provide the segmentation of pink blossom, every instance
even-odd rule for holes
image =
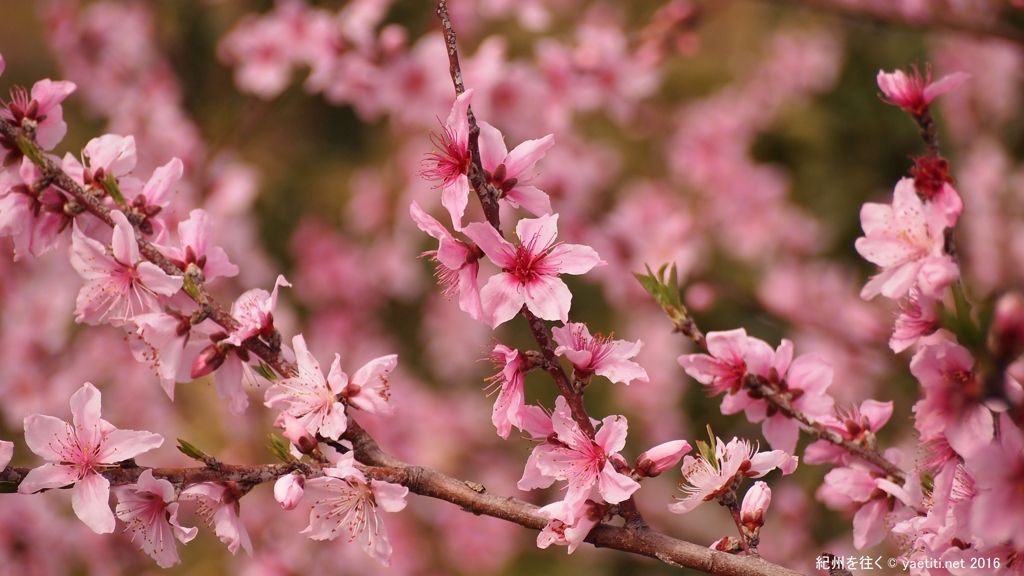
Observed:
[[[205,517],[209,523],[213,524],[215,533],[222,542],[228,545],[229,550],[234,556],[241,547],[251,557],[253,553],[251,541],[246,529],[239,516],[240,510],[239,502],[240,494],[239,489],[232,483],[225,485],[210,483],[199,483],[187,487],[181,492],[181,496],[198,500],[200,504],[199,513]]]
[[[677,514],[687,513],[697,507],[700,503],[711,500],[725,493],[730,487],[737,476],[760,478],[777,467],[788,473],[794,468],[793,457],[780,450],[760,453],[757,446],[751,446],[748,441],[735,438],[727,444],[716,437],[715,462],[708,461],[703,454],[695,458],[688,455],[684,457],[682,468],[683,480],[680,484],[680,490],[685,494],[684,498],[668,505],[670,511]]]
[[[955,88],[970,78],[970,74],[958,72],[946,76],[932,84],[930,66],[926,66],[926,73],[923,79],[915,64],[912,75],[900,70],[889,73],[880,70],[877,77],[877,82],[884,95],[883,100],[917,116],[922,115],[933,100],[937,97]]]
[[[136,484],[132,486],[116,486],[112,489],[118,499],[116,510],[117,517],[127,524],[128,529],[132,531],[132,541],[139,539],[141,549],[155,559],[160,567],[167,568],[180,562],[173,539],[176,538],[183,543],[187,543],[195,537],[198,531],[195,527],[185,528],[180,525],[177,516],[178,506],[173,485],[167,480],[154,478],[152,470],[146,469],[140,476]]]
[[[378,416],[390,416],[394,414],[394,407],[390,402],[391,397],[389,382],[390,375],[397,365],[397,354],[390,354],[369,361],[354,373],[341,393],[349,405],[368,413]],[[343,377],[347,376],[342,372]]]
[[[275,420],[273,427],[284,430],[283,436],[298,450],[299,454],[307,454],[317,448],[318,442],[310,433],[302,423],[288,412],[281,412]]]
[[[582,543],[593,527],[600,523],[604,516],[606,508],[590,500],[586,500],[582,513],[574,514],[567,510],[567,504],[561,501],[545,506],[538,510],[538,514],[549,519],[548,523],[537,536],[537,548],[546,549],[552,544],[563,546],[568,546],[568,553],[572,554],[578,546]],[[575,518],[569,521],[564,519]]]
[[[462,218],[468,203],[470,188],[467,174],[471,161],[468,149],[469,128],[467,115],[473,90],[469,89],[457,97],[441,135],[431,134],[431,138],[439,150],[433,150],[423,162],[422,177],[428,180],[441,182],[442,194],[442,204],[450,213],[455,231],[462,231]]]
[[[895,354],[901,352],[916,342],[919,338],[934,333],[940,326],[936,305],[936,299],[920,293],[917,289],[911,287],[907,299],[900,302],[900,312],[897,316],[892,336],[889,341],[889,345]]]
[[[642,453],[637,459],[635,470],[642,477],[655,477],[676,464],[686,453],[690,452],[692,448],[686,440],[675,440],[658,445]]]
[[[178,235],[181,248],[167,247],[162,250],[166,256],[174,261],[184,270],[188,264],[195,264],[201,270],[206,281],[210,281],[218,277],[232,277],[238,274],[239,268],[230,262],[227,255],[221,247],[213,245],[214,228],[211,218],[203,209],[191,210],[189,219],[178,224]]]
[[[603,376],[614,382],[628,384],[635,379],[644,382],[648,382],[648,374],[638,363],[628,360],[638,354],[642,345],[641,341],[631,342],[620,340],[612,340],[611,336],[605,337],[599,334],[593,338],[584,323],[569,323],[562,327],[552,327],[552,334],[555,341],[559,346],[555,349],[556,354],[566,356],[574,366],[578,378],[588,378],[592,374]]]
[[[186,346],[189,341],[192,328],[188,317],[177,313],[147,313],[135,316],[131,322],[137,326],[135,337],[129,337],[129,345],[137,361],[149,363],[155,368],[162,387],[173,402],[176,382],[186,380],[185,375],[181,373]]]
[[[739,392],[743,386],[743,379],[747,373],[745,358],[747,347],[750,339],[743,328],[724,332],[709,332],[706,336],[707,345],[710,355],[704,354],[681,355],[678,361],[687,374],[701,383],[710,386],[709,394],[713,396],[728,391],[731,395]]]
[[[296,473],[290,473],[281,477],[275,482],[274,491],[274,497],[281,505],[284,510],[293,510],[303,498],[305,481],[303,475]]]
[[[240,327],[230,334],[226,342],[235,346],[241,346],[246,339],[256,336],[267,336],[274,331],[273,314],[276,308],[279,286],[292,286],[283,275],[278,275],[273,291],[268,294],[264,289],[251,289],[242,294],[231,306],[231,315],[240,323]]]
[[[875,445],[875,433],[889,421],[893,411],[893,402],[883,402],[869,399],[862,402],[859,407],[853,406],[848,410],[836,408],[836,416],[819,420],[828,429],[857,444],[871,447]],[[804,462],[810,464],[839,463],[850,455],[846,450],[826,440],[817,440],[809,445],[804,451]]]
[[[129,459],[160,446],[164,440],[159,435],[144,431],[120,430],[100,418],[101,393],[89,382],[71,396],[72,424],[47,415],[35,414],[27,416],[24,421],[26,444],[35,453],[49,462],[30,471],[18,488],[20,493],[29,494],[45,489],[58,488],[72,484],[72,506],[77,516],[96,533],[112,533],[115,526],[115,518],[108,505],[110,482],[100,474],[107,467]]]
[[[5,441],[0,440],[0,471],[6,468],[12,459],[14,446],[13,442]],[[0,72],[2,72],[2,57],[0,57]]]
[[[424,252],[424,256],[429,255],[438,265],[436,276],[443,287],[445,296],[450,298],[452,294],[458,292],[460,309],[466,312],[475,320],[482,321],[483,315],[477,278],[479,270],[479,260],[483,254],[476,246],[467,244],[454,238],[443,225],[423,211],[414,200],[410,206],[412,218],[420,229],[439,241],[439,248],[435,251]]]
[[[507,440],[512,426],[523,429],[523,421],[525,414],[525,399],[524,395],[525,369],[528,360],[516,349],[507,347],[499,343],[493,349],[490,357],[496,368],[501,369],[498,374],[490,378],[494,386],[500,386],[492,412],[492,422],[496,428],[499,436]]]
[[[161,307],[157,295],[172,296],[182,288],[182,277],[170,276],[154,264],[146,261],[141,261],[135,231],[122,212],[112,210],[111,217],[115,223],[111,254],[98,242],[84,235],[76,222],[74,226],[70,255],[72,265],[86,281],[77,298],[76,321],[92,324],[108,323],[118,327],[140,314],[160,311]]]
[[[265,395],[265,406],[286,411],[300,421],[312,435],[318,434],[337,441],[347,428],[347,419],[344,405],[338,398],[348,383],[347,376],[341,371],[340,356],[336,354],[326,381],[319,364],[306,346],[304,338],[301,334],[293,337],[293,345],[299,373],[295,377],[283,379],[268,389]]]
[[[744,496],[741,506],[740,516],[741,522],[747,529],[756,533],[758,529],[764,525],[766,512],[771,501],[771,491],[767,484],[762,481],[758,481],[750,488]]]
[[[994,435],[994,424],[992,414],[982,402],[985,394],[983,381],[971,371],[975,361],[967,349],[948,341],[943,341],[935,345],[924,346],[915,354],[910,364],[911,373],[917,378],[923,387],[924,397],[914,405],[915,426],[920,433],[920,440],[927,442],[944,436],[955,451],[962,456],[966,456],[980,447],[989,443]]]
[[[865,203],[861,211],[861,222],[866,236],[856,239],[856,250],[866,259],[882,267],[881,273],[872,278],[861,291],[861,297],[868,300],[880,293],[888,298],[899,299],[916,283],[921,292],[928,296],[936,296],[959,276],[957,263],[945,251],[945,229],[948,225],[945,213],[931,203],[924,204],[915,190],[912,178],[903,178],[896,186],[892,205]]]
[[[543,319],[567,322],[572,296],[568,288],[558,276],[563,273],[576,275],[586,273],[595,266],[605,264],[594,250],[588,246],[556,243],[558,214],[532,219],[522,219],[517,223],[516,234],[520,242],[516,247],[505,240],[488,224],[475,222],[466,226],[464,233],[475,241],[493,263],[502,268],[502,272],[491,277],[481,292],[482,306],[493,328],[513,318],[524,305],[534,314]]]
[[[29,193],[29,187],[43,179],[42,171],[25,156],[18,171],[10,170],[0,170],[0,236],[11,236],[15,246],[15,260],[19,260],[28,255],[40,256],[56,248],[61,234],[71,222],[72,217],[63,212],[69,198],[62,192],[51,186],[47,186],[36,195]]]
[[[854,516],[853,525],[854,546],[859,550],[876,544],[884,538],[886,533],[885,516],[897,503],[910,504],[913,499],[904,488],[887,479],[884,474],[876,468],[865,463],[858,462],[846,467],[834,468],[825,475],[823,486],[835,491],[855,503],[857,510]],[[895,460],[891,449],[885,456],[891,461]]]
[[[593,440],[585,435],[567,410],[556,410],[552,415],[552,423],[557,443],[552,449],[538,454],[536,465],[541,473],[557,480],[568,481],[568,489],[564,502],[572,517],[565,519],[569,524],[575,518],[596,483],[599,492],[606,502],[616,504],[627,499],[641,486],[628,476],[616,470],[613,459],[625,445],[627,430],[627,420],[621,416],[609,416],[604,419]]]
[[[310,525],[301,532],[316,540],[332,540],[342,534],[343,526],[349,535],[349,541],[358,540],[364,552],[389,567],[392,551],[382,519],[377,511],[378,507],[388,512],[398,512],[405,508],[408,488],[395,484],[373,480],[367,481],[363,473],[348,464],[339,467],[324,469],[325,476],[306,481],[303,497],[314,505],[310,513]]]
[[[534,215],[539,216],[552,213],[550,200],[547,194],[535,187],[524,185],[533,178],[526,175],[554,144],[554,137],[550,134],[540,139],[525,141],[508,153],[501,132],[486,122],[480,122],[480,135],[479,140],[481,159],[487,183],[500,191],[513,207],[521,206]]]
[[[136,142],[133,136],[122,136],[114,134],[107,134],[89,141],[83,151],[83,159],[88,159],[88,168],[67,152],[62,163],[62,168],[73,179],[87,189],[106,192],[102,182],[109,177],[120,178],[133,170],[137,162]]]
[[[34,126],[36,141],[43,150],[50,150],[63,139],[67,132],[67,125],[63,120],[61,103],[77,88],[72,82],[44,79],[35,83],[29,95],[24,88],[16,87],[11,92],[11,101],[7,103],[0,102],[0,117],[18,126],[25,128]],[[0,148],[0,164],[4,163],[9,153],[18,147],[7,148],[8,144],[2,144]]]
[[[974,480],[977,493],[971,511],[971,528],[977,536],[989,542],[1011,542],[1019,549],[1024,547],[1024,493],[1020,489],[1024,472],[1024,435],[1008,414],[1004,413],[1000,415],[998,439],[967,456],[966,463],[969,469],[975,471]]]

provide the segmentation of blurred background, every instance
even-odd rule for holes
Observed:
[[[894,418],[879,434],[881,445],[903,448],[907,470],[917,455],[910,415],[919,387],[906,368],[911,352],[893,355],[887,345],[896,306],[890,301],[862,302],[857,293],[875,269],[855,253],[863,202],[890,202],[893,187],[924,149],[911,118],[878,98],[877,71],[932,66],[934,76],[969,71],[971,81],[941,98],[936,109],[942,145],[966,208],[956,236],[970,296],[979,303],[1020,282],[1024,268],[1021,89],[1024,12],[997,0],[623,2],[576,0],[450,0],[464,71],[477,117],[503,130],[507,147],[554,133],[556,144],[536,167],[532,184],[547,192],[559,217],[559,240],[593,246],[609,265],[567,280],[574,294],[570,317],[598,332],[645,343],[637,359],[651,379],[625,386],[596,377],[585,398],[592,417],[621,414],[629,419],[628,462],[653,445],[675,439],[704,439],[708,423],[720,437],[761,439],[760,426],[725,415],[676,362],[690,348],[631,275],[672,262],[679,270],[685,300],[704,332],[742,328],[776,346],[783,337],[794,340],[797,354],[818,353],[836,368],[830,392],[843,407],[871,398],[895,402]],[[558,488],[526,494],[515,487],[533,443],[494,434],[484,379],[497,372],[485,358],[495,341],[528,350],[533,339],[519,318],[493,332],[444,298],[422,253],[437,247],[407,215],[412,200],[448,225],[438,189],[418,175],[455,97],[431,1],[7,1],[0,10],[1,93],[47,78],[72,80],[79,88],[63,105],[69,134],[53,153],[78,155],[88,140],[105,133],[134,134],[138,145],[138,178],[178,156],[186,171],[165,214],[171,228],[203,206],[217,222],[216,240],[242,272],[210,287],[225,304],[249,288],[271,289],[279,272],[288,278],[275,319],[287,343],[300,332],[324,366],[338,352],[349,375],[374,356],[399,353],[392,391],[400,412],[387,420],[356,414],[388,453],[541,505],[562,498]],[[179,386],[172,404],[149,367],[134,361],[118,329],[75,325],[72,312],[80,281],[61,249],[36,260],[0,259],[0,435],[17,441],[14,465],[37,465],[19,437],[25,415],[38,412],[68,418],[68,397],[87,380],[103,390],[103,417],[119,427],[155,431],[167,439],[163,448],[138,458],[142,465],[189,465],[170,443],[179,436],[231,464],[271,462],[266,440],[273,414],[261,405],[266,384],[248,380],[251,403],[244,416],[232,416],[207,379]],[[164,572],[130,542],[130,533],[97,537],[73,516],[67,494],[0,498],[0,572],[24,574],[366,574],[386,571],[351,542],[312,542],[297,534],[309,523],[306,508],[284,513],[263,485],[244,498],[240,509],[257,553],[232,557],[209,530],[179,550],[183,564]],[[390,574],[665,574],[679,571],[656,562],[584,546],[568,557],[563,549],[536,550],[534,532],[412,496],[409,509],[384,517],[395,552]],[[767,559],[810,574],[820,551],[853,555],[849,510],[830,510],[815,500],[825,466],[802,466],[792,477],[768,476],[774,495],[759,551]],[[706,546],[736,531],[726,511],[709,503],[682,517],[666,512],[680,474],[674,470],[645,483],[637,495],[642,514],[659,531]],[[556,390],[543,373],[527,376],[527,401],[552,406]],[[503,211],[506,232],[526,212]],[[891,541],[865,554],[896,556]],[[202,525],[201,518],[186,513],[184,525]],[[481,218],[472,200],[467,219]]]

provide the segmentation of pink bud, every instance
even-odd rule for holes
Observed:
[[[302,499],[304,490],[304,477],[298,474],[292,473],[281,477],[276,481],[274,489],[274,497],[281,505],[284,510],[291,510],[295,508]]]
[[[217,344],[212,344],[206,348],[196,357],[191,370],[191,377],[194,379],[210,374],[222,365],[226,357],[225,353]]]
[[[764,525],[765,515],[771,500],[771,493],[770,489],[765,482],[758,481],[749,489],[744,497],[741,507],[741,522],[746,528],[755,533]]]
[[[638,457],[635,471],[642,477],[655,477],[673,466],[692,448],[686,440],[677,440],[661,444],[645,452]]]
[[[1016,292],[1010,292],[1000,297],[995,308],[992,337],[994,338],[993,347],[997,354],[1010,358],[1017,357],[1024,348],[1024,297]]]
[[[317,441],[299,421],[293,416],[286,412],[281,412],[275,421],[274,426],[276,428],[284,430],[284,436],[304,454],[308,454],[314,450],[318,445]]]

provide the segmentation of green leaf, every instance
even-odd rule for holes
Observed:
[[[277,382],[279,378],[270,366],[263,362],[261,362],[257,365],[252,367],[252,369],[264,378],[271,382]]]
[[[103,187],[114,200],[117,206],[123,210],[127,209],[127,203],[122,193],[119,188],[116,178],[112,173],[108,173],[101,183]]]
[[[286,443],[277,436],[273,434],[269,434],[268,437],[270,443],[268,446],[269,451],[277,458],[284,462],[288,462],[292,460],[292,456],[289,451],[287,442]]]
[[[184,440],[179,438],[177,439],[179,444],[177,447],[178,450],[187,456],[196,460],[205,461],[209,456],[195,446]]]

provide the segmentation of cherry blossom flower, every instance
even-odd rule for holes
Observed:
[[[342,381],[348,380],[340,393],[350,405],[365,412],[379,416],[390,416],[394,414],[394,407],[390,403],[390,395],[389,378],[391,373],[397,365],[397,355],[393,354],[376,358],[371,360],[354,373],[350,380],[345,373],[341,373]]]
[[[604,516],[607,507],[590,500],[586,500],[582,513],[575,515],[575,519],[567,522],[562,519],[574,516],[567,512],[567,504],[561,501],[550,504],[539,509],[538,514],[549,519],[548,523],[537,536],[537,548],[546,549],[552,544],[563,546],[568,546],[568,553],[572,554],[578,546],[582,543],[593,527],[600,523]]]
[[[639,488],[639,484],[628,476],[616,470],[614,459],[623,460],[617,453],[624,447],[627,433],[627,420],[621,416],[608,416],[602,422],[593,440],[584,434],[567,410],[556,410],[552,415],[552,423],[556,445],[550,450],[540,452],[537,457],[536,465],[539,471],[546,476],[568,482],[567,493],[564,501],[569,513],[563,520],[571,525],[595,484],[604,501],[615,505],[627,499]]]
[[[150,432],[118,429],[100,418],[101,393],[90,383],[86,383],[71,396],[72,423],[48,415],[33,414],[26,417],[24,423],[26,443],[34,453],[44,458],[48,463],[31,470],[18,487],[20,493],[29,494],[45,489],[58,488],[72,484],[72,506],[77,516],[93,531],[100,534],[113,532],[115,525],[114,515],[108,504],[111,483],[99,473],[104,469],[158,447],[164,442],[161,436]]]
[[[11,100],[7,103],[0,102],[0,117],[18,126],[29,127],[34,125],[36,141],[43,150],[50,150],[63,139],[67,132],[67,125],[63,119],[61,102],[77,89],[73,82],[44,79],[35,83],[29,95],[24,88],[16,87],[11,92]],[[19,158],[21,154],[16,145],[0,136],[0,165],[4,164],[9,154],[16,153]]]
[[[500,191],[513,207],[522,207],[536,216],[552,214],[550,200],[547,194],[535,187],[524,185],[532,179],[526,175],[554,144],[554,137],[550,134],[540,139],[525,141],[508,153],[501,132],[486,122],[480,122],[480,147],[481,161],[487,182]]]
[[[5,469],[12,459],[14,446],[13,442],[0,440],[0,470]],[[2,57],[0,57],[0,72],[2,72]]]
[[[724,332],[709,332],[706,337],[709,354],[695,354],[679,356],[678,361],[688,375],[703,384],[710,386],[709,394],[713,396],[726,391],[733,395],[743,388],[743,379],[747,373],[747,366],[744,358],[750,339],[743,328]]]
[[[36,194],[30,193],[30,189],[43,179],[42,171],[28,158],[24,157],[19,170],[0,171],[0,236],[11,236],[15,244],[14,260],[19,260],[29,255],[40,256],[56,248],[61,234],[71,222],[72,217],[63,212],[68,200],[67,196],[52,186],[48,186]]]
[[[893,410],[893,403],[867,399],[858,406],[852,406],[849,410],[837,408],[835,417],[830,417],[819,420],[826,428],[857,444],[870,447],[875,445],[875,433],[890,420]],[[849,458],[849,453],[845,449],[825,440],[817,440],[809,445],[804,451],[804,462],[809,464],[840,463]]]
[[[895,105],[916,116],[922,115],[933,100],[937,97],[955,88],[970,78],[970,74],[958,72],[946,76],[932,84],[930,66],[926,66],[926,72],[923,78],[915,64],[912,75],[898,69],[890,74],[880,70],[877,77],[877,83],[884,94],[883,101]]]
[[[214,232],[212,220],[204,210],[198,209],[190,211],[190,219],[178,224],[178,236],[182,248],[168,247],[163,248],[162,252],[184,270],[188,264],[195,264],[202,272],[204,277],[207,282],[219,277],[232,277],[238,274],[239,268],[230,262],[227,255],[221,247],[212,245]]]
[[[683,478],[679,488],[686,496],[674,503],[667,505],[670,511],[677,514],[687,513],[697,507],[700,503],[714,499],[728,491],[737,476],[759,478],[776,468],[780,468],[784,474],[790,473],[795,467],[794,458],[781,450],[775,450],[768,452],[758,452],[758,446],[752,446],[748,441],[735,438],[726,444],[720,438],[716,438],[715,461],[709,461],[703,454],[695,458],[688,455],[684,457],[681,470]]]
[[[137,327],[136,334],[129,338],[129,345],[137,361],[149,363],[155,368],[162,387],[168,396],[173,402],[176,382],[188,379],[182,374],[183,360],[186,346],[189,342],[192,327],[187,316],[171,312],[166,313],[149,313],[137,315],[131,320]]]
[[[490,378],[494,385],[500,386],[492,413],[492,422],[496,428],[499,436],[507,440],[512,426],[522,429],[525,412],[525,401],[524,390],[525,374],[524,370],[527,360],[517,349],[507,347],[499,343],[494,348],[491,353],[491,359],[497,369],[501,370],[498,374]]]
[[[251,289],[242,294],[231,306],[231,315],[240,323],[240,327],[231,333],[225,342],[240,347],[246,339],[256,336],[267,336],[274,331],[273,314],[276,308],[279,286],[292,286],[283,275],[278,275],[273,291],[269,293],[262,289]]]
[[[194,527],[186,528],[180,525],[177,516],[178,506],[173,485],[167,480],[154,478],[152,470],[146,469],[140,476],[136,484],[132,486],[116,486],[112,489],[118,499],[116,514],[132,532],[132,541],[138,538],[141,549],[152,557],[160,567],[167,568],[180,562],[173,537],[184,543],[188,543],[196,536],[198,529]]]
[[[882,272],[871,279],[861,291],[861,297],[869,300],[880,294],[892,299],[899,299],[916,283],[922,294],[935,297],[959,276],[957,264],[945,251],[945,228],[949,225],[946,214],[932,203],[923,203],[915,190],[912,178],[903,178],[896,186],[892,205],[865,203],[861,211],[861,222],[866,236],[857,239],[855,245],[861,256],[883,268]]]
[[[864,462],[856,462],[844,467],[834,468],[825,475],[823,488],[834,490],[854,503],[856,510],[853,521],[854,546],[859,550],[880,543],[886,534],[885,515],[901,504],[910,505],[912,498],[904,488],[885,478],[885,474],[873,466]],[[898,464],[898,450],[892,449],[886,451],[886,458]]]
[[[136,142],[133,136],[122,136],[114,134],[107,134],[89,141],[83,151],[83,163],[69,153],[65,155],[62,164],[63,170],[74,180],[85,188],[105,192],[102,182],[109,176],[119,179],[133,170],[137,162]],[[84,164],[84,159],[88,159],[88,168]]]
[[[933,333],[940,327],[935,298],[920,293],[916,288],[912,287],[906,299],[900,302],[900,312],[897,316],[892,336],[889,341],[889,345],[895,354],[901,352],[909,347],[922,337]]]
[[[346,387],[348,380],[340,367],[340,355],[336,354],[328,375],[325,380],[319,364],[307,347],[302,334],[293,337],[293,346],[298,367],[298,376],[283,379],[268,389],[265,395],[265,406],[284,410],[299,420],[312,435],[318,434],[337,441],[347,428],[347,421],[344,405],[337,397]]]
[[[464,233],[475,241],[493,263],[502,268],[502,272],[491,277],[481,292],[482,307],[490,319],[489,325],[494,328],[514,317],[524,305],[534,314],[543,319],[567,322],[572,296],[568,288],[558,275],[563,273],[576,275],[586,273],[594,267],[605,263],[592,248],[582,245],[554,243],[557,232],[558,214],[532,219],[522,219],[517,223],[516,234],[520,242],[516,247],[504,239],[488,224],[475,222],[466,226]]]
[[[993,440],[994,423],[991,411],[982,403],[985,394],[983,382],[971,371],[975,361],[967,349],[948,341],[943,341],[935,345],[923,346],[911,360],[910,370],[923,387],[924,397],[914,405],[915,426],[920,433],[920,441],[928,442],[944,435],[952,449],[964,457]]]
[[[595,337],[591,336],[586,325],[582,323],[569,323],[564,326],[552,328],[553,338],[558,345],[555,354],[566,356],[574,366],[577,378],[589,379],[591,373],[603,376],[614,382],[628,384],[635,379],[644,382],[648,382],[648,374],[638,363],[628,360],[638,354],[642,345],[641,341],[631,342],[620,340],[612,340],[611,336],[605,337],[599,334]]]
[[[314,505],[310,513],[310,525],[300,533],[306,534],[313,540],[332,540],[347,530],[349,541],[358,540],[365,553],[389,567],[392,551],[383,521],[377,511],[378,507],[388,512],[398,512],[405,508],[408,488],[395,484],[373,480],[367,481],[364,474],[349,464],[342,463],[337,467],[324,469],[325,476],[306,481],[303,497]]]
[[[766,512],[771,502],[771,491],[767,484],[762,481],[758,481],[750,488],[744,496],[741,506],[740,515],[741,523],[749,530],[755,533],[764,525]]]
[[[72,233],[71,264],[86,281],[77,298],[76,321],[92,324],[108,323],[114,326],[120,326],[141,314],[160,311],[161,307],[157,295],[172,296],[182,288],[182,277],[170,276],[154,264],[146,261],[141,261],[135,231],[122,212],[112,210],[111,217],[115,223],[111,254],[98,242],[84,235],[76,222]]]
[[[454,238],[443,225],[423,211],[414,200],[410,206],[412,218],[420,229],[439,241],[439,248],[435,251],[425,252],[423,256],[430,255],[438,266],[436,274],[439,282],[444,288],[446,298],[457,292],[459,297],[459,307],[475,320],[482,321],[484,316],[480,300],[480,292],[477,281],[479,269],[479,260],[484,254],[474,245],[470,245]]]
[[[239,502],[240,494],[238,488],[232,483],[225,485],[210,483],[199,483],[187,487],[181,493],[182,497],[198,500],[200,502],[199,513],[205,517],[209,523],[213,524],[215,533],[222,542],[228,545],[229,550],[234,556],[240,548],[246,551],[251,558],[253,551],[251,541],[246,529],[239,516],[240,509]]]
[[[977,536],[991,542],[1011,542],[1019,549],[1024,546],[1024,496],[1020,488],[1024,472],[1024,435],[1006,412],[1000,415],[998,440],[988,444],[965,458],[968,468],[978,472],[973,476],[977,493],[971,511],[971,528]]]
[[[431,152],[423,162],[424,168],[420,173],[423,178],[433,181],[440,181],[442,190],[442,204],[450,213],[455,231],[462,231],[462,218],[469,200],[470,186],[467,175],[471,160],[468,149],[469,128],[467,115],[473,92],[471,88],[457,97],[441,135],[430,134],[433,142],[438,149]]]
[[[274,491],[274,497],[281,505],[284,510],[293,510],[303,498],[304,490],[304,478],[301,474],[291,473],[281,477],[275,482]]]
[[[690,452],[692,448],[686,440],[675,440],[658,445],[642,453],[637,459],[635,470],[642,477],[655,477],[675,465],[686,453]]]

